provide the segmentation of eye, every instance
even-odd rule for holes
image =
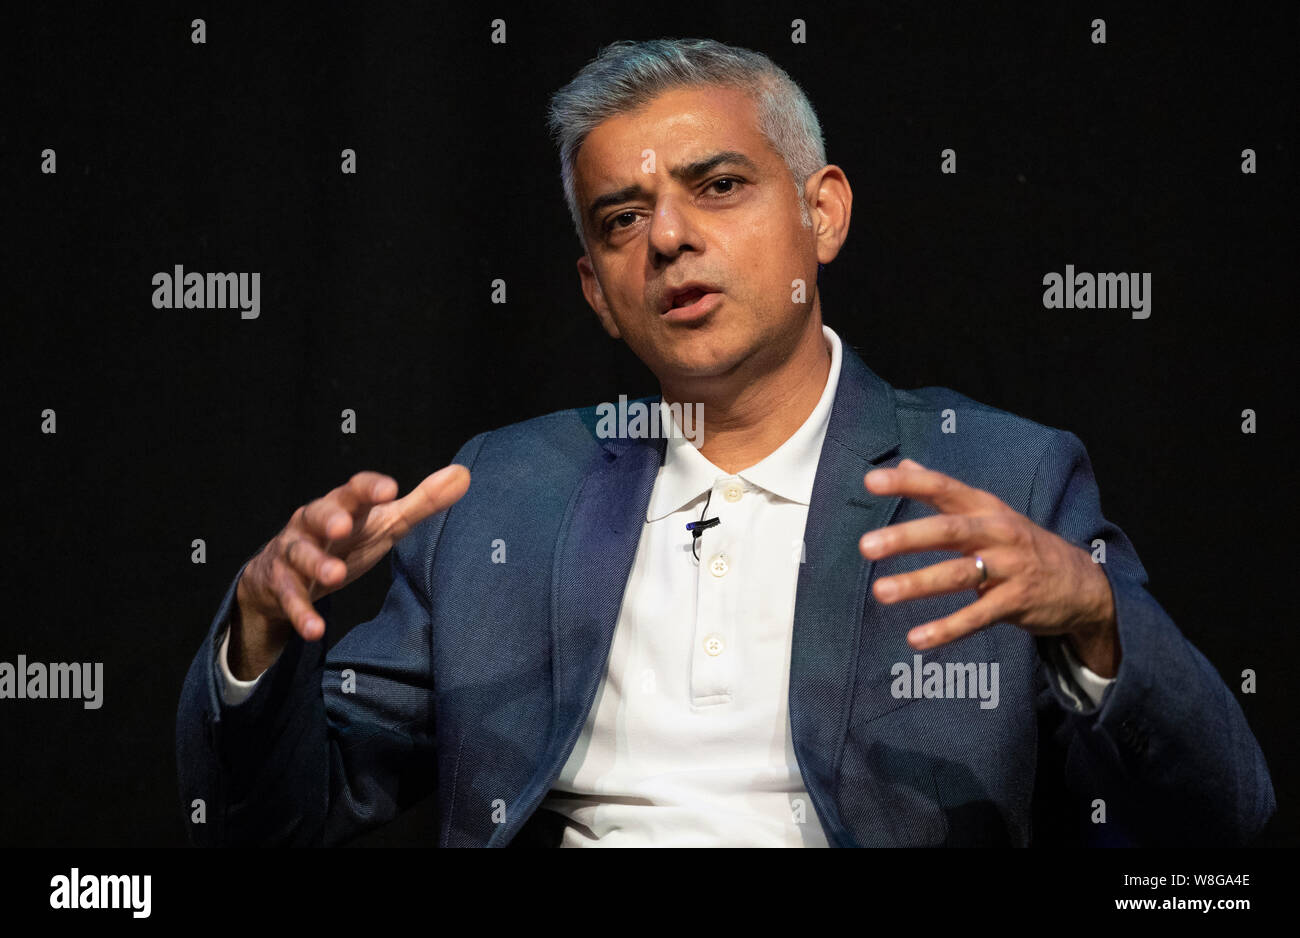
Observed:
[[[727,187],[720,190],[720,194],[725,197],[732,195],[737,191],[740,185],[743,185],[743,180],[733,177],[721,177],[711,181],[706,185],[710,188],[716,187],[721,185]]]
[[[634,212],[629,211],[619,213],[610,217],[606,222],[604,227],[607,232],[617,228],[626,228],[635,220],[636,216]],[[627,224],[616,224],[619,219],[630,219]]]

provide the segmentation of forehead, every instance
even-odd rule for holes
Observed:
[[[646,148],[655,150],[656,164],[666,169],[679,162],[720,150],[739,150],[758,163],[775,154],[759,128],[757,105],[744,90],[723,86],[693,86],[667,90],[636,111],[615,115],[598,124],[586,137],[577,154],[574,170],[577,191],[594,192],[604,187],[626,183],[630,176],[640,176]]]

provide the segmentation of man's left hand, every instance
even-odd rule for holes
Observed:
[[[925,502],[942,514],[890,526],[865,534],[858,547],[865,558],[876,560],[897,554],[940,550],[957,551],[965,556],[875,581],[873,591],[879,601],[890,603],[973,588],[980,594],[975,601],[951,615],[916,627],[908,633],[909,643],[919,651],[939,646],[998,622],[1008,622],[1036,635],[1066,635],[1076,654],[1088,668],[1103,677],[1113,677],[1118,671],[1120,652],[1113,597],[1107,577],[1087,553],[1010,508],[995,496],[905,458],[896,469],[876,469],[864,476],[867,490],[877,495],[898,495]],[[981,576],[976,557],[984,561],[986,578]]]

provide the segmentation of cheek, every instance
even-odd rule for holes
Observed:
[[[612,308],[615,319],[621,322],[635,318],[644,300],[643,290],[645,285],[641,282],[634,283],[628,271],[619,266],[612,266],[606,269],[602,282],[602,287],[606,300]]]
[[[802,276],[798,246],[782,232],[755,229],[733,244],[732,269],[737,275],[735,283],[737,293],[748,300],[757,308],[771,309],[781,307],[790,301],[793,279]]]

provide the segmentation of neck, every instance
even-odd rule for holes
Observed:
[[[703,442],[699,452],[727,473],[737,473],[760,462],[792,436],[815,409],[829,377],[831,357],[822,329],[819,300],[815,297],[813,311],[793,346],[774,357],[753,356],[725,375],[698,381],[663,383],[661,392],[666,403],[697,402],[702,405]]]

